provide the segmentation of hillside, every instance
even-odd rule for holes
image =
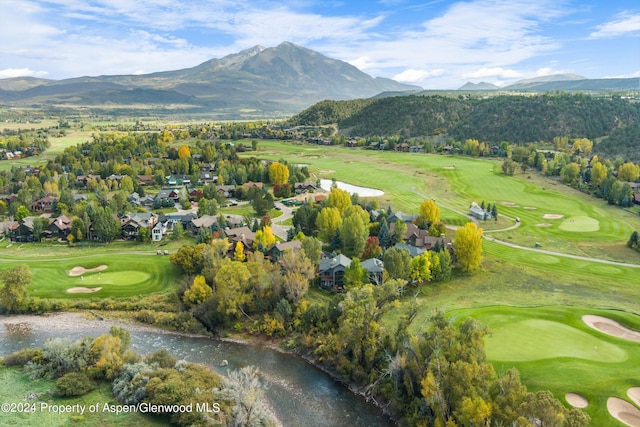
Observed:
[[[486,99],[436,96],[402,96],[376,99],[363,102],[350,101],[346,102],[326,101],[315,105],[292,118],[289,123],[300,125],[317,125],[337,123],[341,132],[348,136],[399,135],[406,137],[428,137],[445,133],[456,140],[475,139],[497,144],[503,141],[522,143],[541,141],[551,141],[555,136],[586,137],[594,140],[611,135],[611,139],[601,145],[610,153],[638,150],[640,139],[627,140],[630,131],[624,131],[629,126],[637,126],[640,121],[640,105],[618,97],[610,98],[563,94],[558,95],[524,96],[494,96]]]
[[[92,76],[60,80],[21,78],[0,80],[0,102],[12,106],[90,106],[97,107],[145,104],[152,108],[169,104],[209,112],[213,111],[226,118],[243,117],[242,111],[253,111],[256,116],[291,115],[323,99],[342,100],[371,97],[383,92],[399,92],[422,89],[416,86],[402,84],[389,79],[374,78],[345,62],[329,58],[319,53],[285,41],[276,47],[268,48],[258,46],[218,59],[212,59],[192,68],[141,75]]]

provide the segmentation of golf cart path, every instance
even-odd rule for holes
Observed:
[[[626,263],[595,258],[594,258],[557,252],[536,248],[522,246],[501,240],[492,237],[486,236],[486,233],[512,230],[520,226],[520,222],[516,222],[516,224],[510,227],[487,231],[483,231],[483,238],[489,241],[513,248],[549,255],[579,260],[624,267],[636,268],[640,269],[640,264]],[[438,202],[441,206],[465,217],[469,218],[469,215],[456,209]],[[411,190],[416,194],[424,198],[429,198],[414,189]],[[458,230],[458,226],[447,225],[447,228],[454,230]],[[515,221],[515,219],[502,215],[505,217]],[[472,218],[476,224],[478,223]]]

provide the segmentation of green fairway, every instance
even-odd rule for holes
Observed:
[[[154,256],[150,251],[115,254],[109,252],[106,246],[103,251],[96,247],[87,255],[82,249],[76,248],[76,256],[56,258],[52,256],[37,256],[36,248],[32,251],[14,251],[14,257],[18,253],[24,256],[31,252],[30,256],[23,258],[9,258],[5,253],[11,253],[11,248],[3,250],[0,254],[0,268],[5,269],[23,263],[28,265],[32,273],[32,282],[28,287],[31,296],[43,298],[90,298],[142,296],[159,292],[169,292],[174,289],[180,276],[178,271],[170,262],[168,257]],[[106,265],[107,269],[99,272],[88,272],[78,276],[70,276],[69,272],[75,267],[94,268],[100,265]],[[102,287],[99,291],[91,293],[68,293],[67,289],[75,287]]]
[[[620,425],[607,413],[606,400],[611,396],[626,397],[628,388],[640,386],[640,343],[611,336],[591,328],[582,321],[582,315],[592,314],[609,318],[635,330],[640,330],[640,316],[614,310],[601,310],[562,306],[527,308],[494,306],[490,307],[449,311],[449,315],[459,320],[471,315],[490,328],[493,334],[486,339],[487,356],[498,373],[515,366],[520,372],[524,381],[530,391],[551,390],[560,400],[567,393],[574,392],[582,394],[590,404],[585,410],[591,417],[593,426],[615,426]]]

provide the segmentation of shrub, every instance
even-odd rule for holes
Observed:
[[[41,349],[35,349],[25,348],[27,349],[22,349],[9,355],[4,357],[3,362],[4,366],[23,366],[29,362],[33,360],[41,357],[43,353]]]
[[[95,389],[96,385],[85,373],[77,372],[71,372],[64,375],[56,380],[56,386],[53,395],[62,397],[75,396],[81,396],[86,394]]]
[[[168,350],[164,349],[160,349],[146,357],[146,363],[150,365],[157,364],[161,368],[173,368],[178,361],[177,357],[173,356]]]

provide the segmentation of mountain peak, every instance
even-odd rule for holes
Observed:
[[[457,90],[461,90],[476,91],[485,90],[495,90],[499,89],[499,87],[491,83],[486,82],[482,81],[484,82],[476,83],[468,82]]]

